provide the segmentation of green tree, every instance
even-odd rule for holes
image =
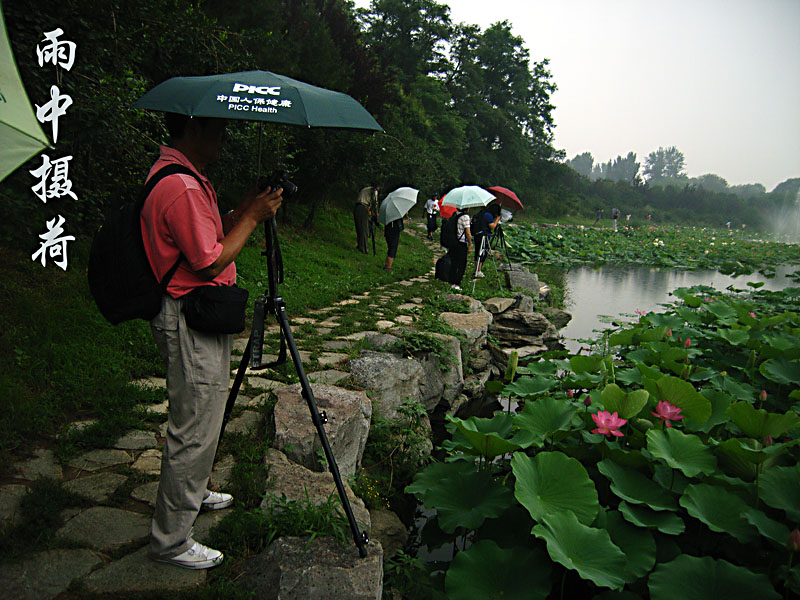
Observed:
[[[726,180],[720,176],[709,173],[710,174],[705,174],[693,179],[693,182],[705,190],[717,192],[724,192],[728,191],[728,184]]]
[[[588,178],[592,176],[592,172],[594,160],[592,154],[589,152],[585,152],[565,161],[565,164],[573,169],[581,175]]]
[[[685,170],[685,156],[674,145],[667,148],[659,147],[659,149],[650,153],[645,160],[644,173],[651,181],[666,178],[681,179],[686,177]]]

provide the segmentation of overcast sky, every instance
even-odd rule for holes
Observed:
[[[498,21],[509,20],[514,34],[523,38],[533,60],[550,59],[550,70],[559,90],[552,96],[555,107],[555,145],[571,158],[584,151],[590,151],[597,163],[635,151],[640,162],[660,146],[675,146],[685,154],[687,174],[693,177],[712,172],[723,177],[731,184],[762,183],[770,192],[778,182],[800,175],[800,0],[439,0],[450,6],[452,20],[486,27]],[[356,6],[369,6],[368,0],[356,0]]]

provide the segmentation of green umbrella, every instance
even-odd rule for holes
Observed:
[[[49,141],[36,118],[18,73],[3,20],[0,11],[0,141],[0,181],[27,160],[48,147]]]
[[[442,206],[453,206],[461,210],[468,208],[479,206],[485,206],[491,201],[495,199],[494,195],[488,191],[478,186],[463,186],[452,189],[443,197]]]
[[[267,71],[248,71],[243,72],[194,77],[175,77],[163,82],[148,92],[134,103],[132,107],[194,116],[269,122],[314,127],[327,127],[384,131],[365,108],[348,95],[318,87]]]
[[[405,216],[411,208],[415,205],[418,194],[418,190],[408,187],[400,187],[387,195],[379,207],[378,221],[384,225]]]

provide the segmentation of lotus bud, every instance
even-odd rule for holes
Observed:
[[[687,348],[689,348],[691,345],[691,339],[689,338],[687,338],[684,343],[684,347]]]
[[[574,392],[572,389],[568,389],[566,393],[568,398],[571,399],[575,398],[574,397]]]
[[[773,439],[771,435],[767,435],[764,439],[764,446],[771,446],[773,443]]]
[[[763,403],[767,398],[767,394],[766,390],[762,390],[760,393],[759,397],[759,401]]]
[[[591,406],[592,402],[591,401],[591,396],[589,395],[587,395],[583,402],[586,407],[587,407]]]
[[[667,337],[672,337],[672,330],[670,329],[668,329],[666,333],[667,335]]]
[[[789,534],[787,541],[787,547],[794,552],[800,550],[800,530],[796,528]]]

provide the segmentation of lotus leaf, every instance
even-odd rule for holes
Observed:
[[[622,500],[618,507],[620,512],[626,520],[634,525],[651,529],[656,529],[661,532],[668,535],[679,535],[685,531],[685,525],[681,517],[674,513],[666,511],[661,511],[657,512],[643,506],[629,504]]]
[[[613,543],[621,549],[627,558],[625,569],[626,581],[630,583],[647,574],[654,567],[656,560],[656,544],[653,535],[650,531],[634,526],[627,521],[616,511],[607,512],[605,527],[609,534]]]
[[[641,389],[626,393],[617,385],[612,383],[606,386],[602,393],[603,406],[610,412],[617,412],[620,418],[630,419],[638,415],[646,405],[649,395],[647,391]]]
[[[460,448],[467,454],[481,456],[486,459],[491,459],[504,454],[512,452],[522,447],[506,439],[510,434],[512,419],[512,415],[499,414],[490,419],[482,419],[474,417],[466,420],[459,419],[448,416],[448,420],[454,424],[460,436],[470,444],[468,448]]]
[[[705,445],[699,437],[681,432],[672,427],[663,431],[651,430],[647,432],[647,449],[654,456],[663,460],[672,468],[678,469],[688,477],[694,477],[700,473],[711,474],[716,468],[716,460],[709,447]]]
[[[486,518],[497,517],[512,504],[512,492],[495,481],[486,473],[476,471],[473,465],[463,461],[451,463],[435,463],[427,467],[416,475],[412,484],[406,486],[405,491],[418,496],[427,508],[436,510],[441,529],[447,533],[453,533],[460,527],[470,530],[478,528]]]
[[[737,495],[719,486],[703,484],[694,484],[688,486],[679,501],[689,514],[706,524],[713,531],[727,533],[744,543],[752,541],[756,538],[754,527],[743,516],[751,507]]]
[[[748,330],[740,329],[721,329],[716,333],[727,342],[735,346],[745,344],[749,339],[750,335]]]
[[[457,554],[446,574],[445,585],[448,598],[456,600],[471,600],[477,598],[496,598],[526,600],[544,600],[550,594],[550,564],[542,551],[523,547],[501,548],[492,540],[484,540],[476,543],[466,550]]]
[[[575,373],[597,373],[603,371],[603,357],[598,355],[585,356],[581,355],[575,355],[570,358],[570,368]]]
[[[772,358],[762,363],[759,368],[760,373],[769,380],[784,385],[791,385],[795,386],[800,384],[800,360],[788,360],[785,358]]]
[[[701,425],[689,418],[687,420],[687,428],[707,433],[715,426],[728,421],[727,409],[730,405],[732,401],[730,396],[722,391],[707,388],[699,392],[710,402],[712,410],[710,417]]]
[[[515,419],[515,425],[519,428],[519,432],[511,440],[522,448],[534,445],[541,448],[547,436],[557,431],[568,430],[573,418],[577,413],[577,408],[568,401],[548,397],[544,397],[537,400],[527,402],[523,410]]]
[[[761,474],[759,482],[760,490],[760,498],[771,507],[784,510],[788,516],[796,523],[800,523],[800,464],[789,467],[774,467]]]
[[[744,515],[745,519],[758,530],[761,535],[771,540],[783,549],[789,536],[789,529],[784,525],[770,518],[763,512],[754,508],[750,508]]]
[[[645,378],[644,383],[646,389],[659,401],[667,401],[682,409],[682,413],[685,417],[702,426],[711,415],[712,411],[711,403],[695,389],[692,384],[677,377],[669,376],[663,376],[657,380]]]
[[[756,408],[748,402],[738,402],[727,408],[727,413],[733,422],[743,433],[749,437],[761,440],[768,436],[776,437],[791,429],[800,426],[800,416],[792,413],[779,414],[769,413],[765,410]]]
[[[607,531],[590,527],[580,522],[573,512],[560,512],[545,516],[538,525],[534,526],[532,532],[535,536],[545,540],[550,558],[568,568],[576,571],[581,578],[590,580],[598,586],[621,590],[625,582],[623,575],[626,567],[626,557],[622,550],[613,543]]]
[[[756,598],[760,600],[779,600],[780,596],[774,589],[767,575],[753,573],[744,567],[736,566],[724,560],[716,560],[710,557],[697,557],[686,555],[681,555],[671,562],[659,565],[651,575],[648,582],[651,600],[673,600],[678,596],[683,600],[752,600]]]
[[[547,392],[555,387],[557,382],[552,376],[523,376],[513,383],[505,386],[503,391],[503,395],[508,396],[516,396],[524,398],[532,397]]]
[[[611,481],[611,490],[622,499],[635,504],[643,504],[655,510],[677,510],[677,504],[675,500],[666,490],[649,478],[635,470],[620,466],[611,460],[606,459],[598,463],[598,470]]]
[[[533,518],[538,521],[546,516],[562,512],[572,512],[581,523],[588,524],[593,521],[600,508],[596,489],[586,470],[580,462],[559,452],[541,452],[532,458],[518,452],[512,457],[511,465],[516,481],[514,494],[519,502],[527,508]]]

